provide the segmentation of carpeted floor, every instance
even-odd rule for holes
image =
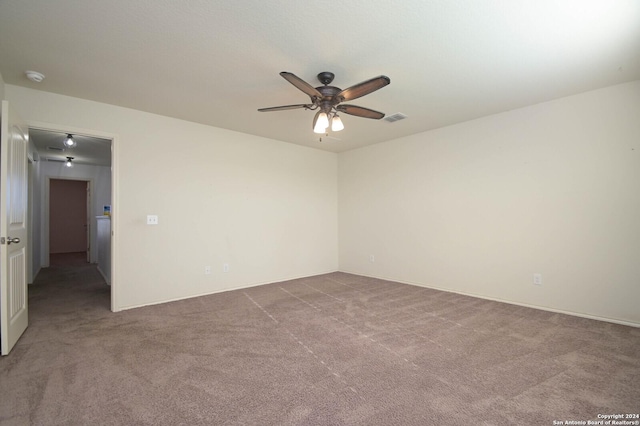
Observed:
[[[342,273],[336,273],[273,284],[116,313],[109,312],[109,290],[93,265],[52,263],[30,287],[30,327],[9,356],[0,359],[0,425],[524,425],[550,425],[554,422],[597,420],[599,414],[640,413],[640,329],[594,321]]]

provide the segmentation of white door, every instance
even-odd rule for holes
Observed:
[[[27,254],[26,250],[27,236],[27,161],[28,129],[9,108],[8,101],[2,101],[0,147],[0,327],[1,355],[7,355],[16,343],[28,325],[27,282],[26,276]]]

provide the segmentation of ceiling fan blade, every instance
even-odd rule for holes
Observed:
[[[321,99],[323,96],[319,91],[310,85],[306,82],[295,75],[291,73],[282,71],[280,75],[297,88],[308,95],[313,100],[316,98]]]
[[[365,118],[374,119],[382,119],[385,115],[384,113],[380,112],[367,108],[357,106],[353,105],[339,105],[335,107],[337,110],[346,114],[352,115]]]
[[[262,108],[258,109],[259,112],[264,112],[279,111],[293,109],[305,108],[306,109],[310,109],[315,105],[309,104],[298,104],[294,105],[289,105],[272,107]]]
[[[353,100],[373,92],[384,87],[390,83],[389,77],[382,75],[360,83],[343,90],[335,96],[342,101],[340,102]]]

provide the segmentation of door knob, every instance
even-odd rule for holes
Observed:
[[[16,237],[17,238],[7,237],[7,245],[8,245],[12,243],[19,243],[20,241],[20,239]]]

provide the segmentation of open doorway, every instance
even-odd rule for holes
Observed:
[[[47,124],[42,126],[30,124],[30,149],[34,150],[35,161],[31,173],[33,181],[33,202],[30,207],[33,226],[31,237],[32,267],[34,280],[41,268],[48,268],[61,261],[73,266],[75,261],[79,266],[90,265],[98,270],[105,279],[105,286],[111,294],[111,310],[115,311],[115,288],[112,271],[115,263],[109,260],[113,257],[111,204],[114,198],[113,151],[115,138],[98,132]],[[108,244],[98,244],[98,223],[109,222]],[[108,266],[101,270],[98,263],[107,254],[109,258]],[[73,139],[73,144],[66,143],[70,135]],[[103,251],[99,257],[99,250]]]
[[[84,258],[87,264],[91,262],[90,228],[90,181],[84,180],[50,178],[49,186],[49,264],[52,265],[52,256],[57,255],[57,258]]]

